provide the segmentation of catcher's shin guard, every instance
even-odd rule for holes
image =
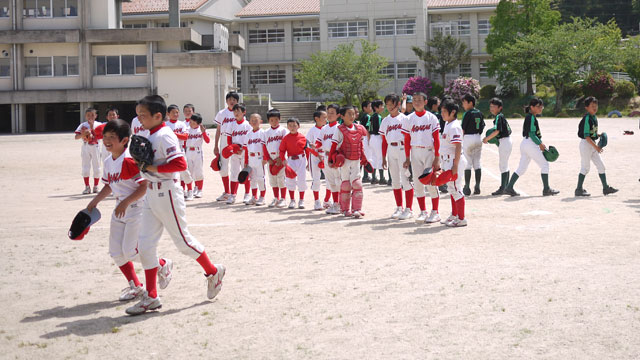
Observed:
[[[363,188],[362,183],[360,179],[357,179],[352,182],[352,187],[353,191],[352,196],[351,202],[352,200],[352,212],[355,211],[361,211],[362,209],[363,195]]]
[[[350,206],[351,194],[351,183],[348,181],[343,181],[341,185],[340,192],[340,207],[342,212],[348,211]]]

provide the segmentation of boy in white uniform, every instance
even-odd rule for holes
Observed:
[[[264,148],[265,158],[269,166],[269,182],[274,194],[274,198],[268,207],[277,207],[282,208],[286,206],[285,199],[286,194],[285,179],[285,169],[283,166],[276,175],[272,174],[271,167],[283,165],[280,156],[280,145],[284,137],[288,134],[288,130],[279,124],[281,116],[279,110],[274,108],[267,112],[267,119],[271,127],[265,131],[265,144]]]
[[[220,151],[227,146],[227,138],[225,134],[226,128],[227,125],[236,121],[233,111],[233,107],[239,102],[239,95],[235,92],[229,92],[226,96],[226,101],[227,107],[218,112],[215,118],[215,122],[217,126],[215,138],[214,155],[220,157],[220,175],[222,179],[224,190],[223,194],[216,199],[218,201],[227,201],[231,195],[229,177],[229,160],[221,156],[220,155]]]
[[[188,125],[182,121],[178,121],[180,113],[179,112],[179,107],[176,105],[170,105],[168,108],[168,115],[169,119],[165,122],[167,126],[173,130],[180,142],[182,148],[184,148],[183,144],[188,138]],[[185,189],[186,184],[189,184],[193,182],[193,178],[188,170],[186,170],[180,173],[181,186],[182,186],[185,197],[187,200],[188,193]]]
[[[195,190],[192,189],[192,183],[187,184],[188,191],[186,200],[193,200],[194,197],[198,198],[202,198],[203,178],[203,142],[209,143],[210,139],[205,127],[202,124],[202,116],[198,113],[190,114],[189,127],[187,133],[188,136],[185,149],[189,173],[190,173],[195,183]]]
[[[138,119],[137,115],[136,117],[133,118],[131,126],[132,133],[136,135],[142,136],[146,138],[148,138],[149,134],[149,131],[145,129],[144,128]]]
[[[331,193],[333,201],[333,203],[328,203],[326,197],[325,197],[326,213],[329,214],[339,214],[341,213],[339,205],[339,194],[341,182],[340,174],[338,169],[328,166],[328,159],[325,165],[326,165],[323,171],[325,175],[326,187]],[[331,149],[333,136],[337,127],[338,113],[332,108],[327,109],[328,122],[321,130],[319,136],[316,140],[315,146],[324,152],[325,156],[328,155]]]
[[[320,156],[310,155],[308,167],[312,177],[312,189],[314,197],[314,210],[323,210],[324,207],[319,198],[319,193],[321,185],[321,169],[319,166],[320,162],[324,164],[324,152],[321,148],[316,150]],[[316,141],[319,137],[323,126],[326,125],[327,119],[327,113],[324,111],[315,111],[314,116],[315,126],[310,129],[306,135],[307,143],[311,146],[316,147]],[[325,196],[325,203],[327,203],[331,195],[331,191],[327,188]]]
[[[262,120],[260,115],[255,113],[250,116],[249,122],[252,128],[252,129],[247,136],[247,141],[246,150],[248,158],[248,166],[252,168],[249,178],[252,193],[252,197],[250,201],[247,205],[255,205],[260,206],[265,204],[265,196],[266,190],[264,166],[266,162],[264,158],[265,132],[260,127]],[[260,196],[258,199],[257,195],[258,189],[260,192]]]
[[[245,159],[246,155],[247,135],[252,130],[250,125],[245,119],[246,109],[244,104],[236,104],[233,108],[234,114],[236,121],[227,125],[225,128],[225,135],[227,138],[227,146],[235,144],[239,145],[243,150],[239,153],[235,153],[229,157],[230,183],[231,197],[229,197],[226,203],[231,205],[235,202],[239,184],[238,179],[238,175],[248,161]],[[251,197],[245,186],[245,194],[243,202],[246,204],[250,203]]]
[[[82,139],[83,141],[81,152],[82,166],[82,176],[85,184],[85,188],[82,194],[91,194],[91,189],[89,179],[91,172],[91,168],[93,168],[94,182],[93,192],[98,194],[98,184],[101,176],[100,171],[101,155],[100,144],[96,133],[95,128],[103,124],[94,120],[97,118],[97,111],[93,108],[88,108],[85,112],[85,117],[86,121],[79,125],[75,132],[75,139]]]
[[[446,100],[443,104],[441,108],[443,118],[446,122],[445,128],[442,135],[443,141],[440,151],[442,159],[442,170],[446,171],[450,170],[453,178],[447,183],[448,191],[451,197],[452,211],[452,215],[440,222],[451,227],[459,227],[468,225],[465,216],[465,199],[463,191],[463,183],[461,175],[466,167],[466,161],[463,155],[462,145],[463,133],[460,121],[456,119],[458,111],[458,105],[451,100]]]

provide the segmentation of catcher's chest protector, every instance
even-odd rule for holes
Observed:
[[[338,128],[342,133],[343,137],[343,141],[339,151],[344,155],[346,159],[353,160],[359,160],[362,155],[362,149],[361,145],[363,138],[365,136],[365,131],[363,126],[356,124],[353,125],[356,127],[356,131],[351,131],[344,125],[339,125]]]

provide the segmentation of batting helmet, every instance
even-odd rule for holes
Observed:
[[[269,168],[271,175],[275,176],[284,168],[284,164],[283,164],[279,166],[275,164],[275,161],[273,164],[269,166]]]
[[[218,154],[212,161],[210,165],[211,168],[215,171],[220,171],[221,167],[221,162],[220,157]]]
[[[427,167],[419,177],[419,181],[424,185],[432,185],[432,184],[435,180],[435,173],[433,172],[431,167]]]
[[[559,153],[557,149],[553,146],[549,146],[548,149],[543,152],[543,154],[545,158],[548,162],[553,162],[557,160],[559,156]]]
[[[240,183],[244,183],[248,178],[252,170],[253,169],[249,166],[247,166],[242,169],[242,170],[238,175],[238,182]]]
[[[233,153],[233,146],[231,145],[229,145],[222,149],[222,150],[221,154],[223,158],[228,159]]]
[[[457,174],[453,175],[452,170],[448,170],[443,172],[436,178],[435,184],[436,186],[440,186],[444,185],[449,182],[457,180]]]
[[[289,166],[287,165],[285,169],[285,174],[287,178],[294,179],[297,177],[297,173]]]
[[[86,210],[88,209],[84,209],[77,213],[77,214],[73,220],[70,228],[68,232],[68,235],[71,240],[82,240],[89,230],[91,225],[97,222],[101,218],[101,214],[97,208],[95,208],[91,211]]]
[[[606,132],[604,132],[600,135],[600,139],[598,143],[598,147],[603,148],[608,145],[608,137]]]
[[[494,144],[497,146],[499,146],[499,141],[497,137],[497,136],[488,141],[489,144]],[[491,128],[490,130],[489,128],[485,134],[485,137],[487,137],[493,133],[496,129],[495,128]]]

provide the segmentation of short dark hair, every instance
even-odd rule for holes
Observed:
[[[316,110],[318,111],[315,111],[313,115],[314,119],[314,120],[320,118],[324,112],[325,113],[327,112],[320,110]]]
[[[354,110],[355,112],[355,108],[351,105],[345,105],[339,109],[339,114],[342,116],[344,116],[348,110]]]
[[[149,95],[137,101],[136,106],[143,106],[149,111],[152,116],[157,113],[161,114],[163,119],[165,118],[167,111],[166,103],[162,97],[158,95]]]
[[[325,111],[326,113],[327,107],[327,106],[323,104],[319,105],[316,109],[316,111]]]
[[[443,102],[441,108],[448,109],[446,110],[450,113],[455,112],[456,116],[457,116],[459,110],[459,106],[458,105],[455,101],[447,99],[447,100]]]
[[[462,100],[473,104],[474,108],[476,103],[476,98],[472,94],[468,93],[463,96]]]
[[[95,108],[91,107],[87,108],[85,111],[85,113],[92,112],[96,113],[97,115],[97,110]]]
[[[434,105],[437,105],[440,100],[438,97],[433,96],[429,98],[426,105],[429,110],[431,110]]]
[[[116,115],[119,115],[119,110],[115,107],[110,107],[106,110],[105,114],[108,115],[108,113],[112,111],[116,113]]]
[[[191,120],[195,121],[197,124],[201,124],[202,122],[202,116],[198,113],[193,113],[190,119]]]
[[[168,112],[170,112],[174,110],[178,110],[179,112],[179,108],[178,105],[172,104],[168,106],[167,111]]]
[[[193,112],[194,111],[195,113],[195,106],[193,104],[189,103],[188,103],[183,106],[183,110],[187,108],[191,108]]]
[[[370,105],[371,103],[370,101],[366,100],[361,103],[361,107],[364,111],[364,108]]]
[[[495,105],[501,107],[503,107],[503,103],[502,100],[496,97],[495,97],[490,100],[490,104]]]
[[[586,107],[590,106],[591,103],[598,103],[598,99],[597,98],[593,96],[588,96],[590,97],[585,98],[584,102],[585,106]]]
[[[271,118],[272,117],[276,117],[279,119],[281,118],[281,114],[279,110],[275,108],[271,108],[273,109],[268,110],[267,115],[267,119]]]
[[[372,109],[375,110],[383,106],[384,104],[382,100],[376,99],[376,100],[371,101]]]
[[[103,134],[108,133],[115,133],[118,138],[121,142],[125,138],[129,138],[131,135],[131,129],[129,124],[125,121],[121,119],[114,119],[116,120],[111,120],[107,122],[103,129]]]
[[[333,109],[337,112],[335,113],[339,113],[340,110],[340,106],[338,104],[332,103],[334,104],[331,104],[327,106],[327,110],[332,109]]]
[[[529,105],[525,107],[525,113],[530,113],[531,106],[532,107],[540,105],[544,105],[543,100],[539,98],[535,97],[530,100]]]
[[[390,101],[395,105],[399,103],[400,102],[400,98],[397,94],[393,93],[392,93],[385,96],[384,101],[385,104]]]
[[[287,121],[287,125],[288,123],[295,122],[299,127],[300,123],[300,122],[298,118],[294,117],[290,117]]]
[[[228,92],[225,98],[225,101],[229,99],[230,98],[235,98],[238,102],[240,98],[238,93],[234,91]]]
[[[423,92],[417,92],[412,95],[412,98],[414,101],[416,96],[421,96],[424,100],[425,101],[429,100],[428,99],[427,95]]]
[[[242,110],[240,111],[244,113],[246,112],[246,108],[244,104],[245,103],[237,103],[239,104],[235,104],[232,109],[234,112],[237,109]]]

